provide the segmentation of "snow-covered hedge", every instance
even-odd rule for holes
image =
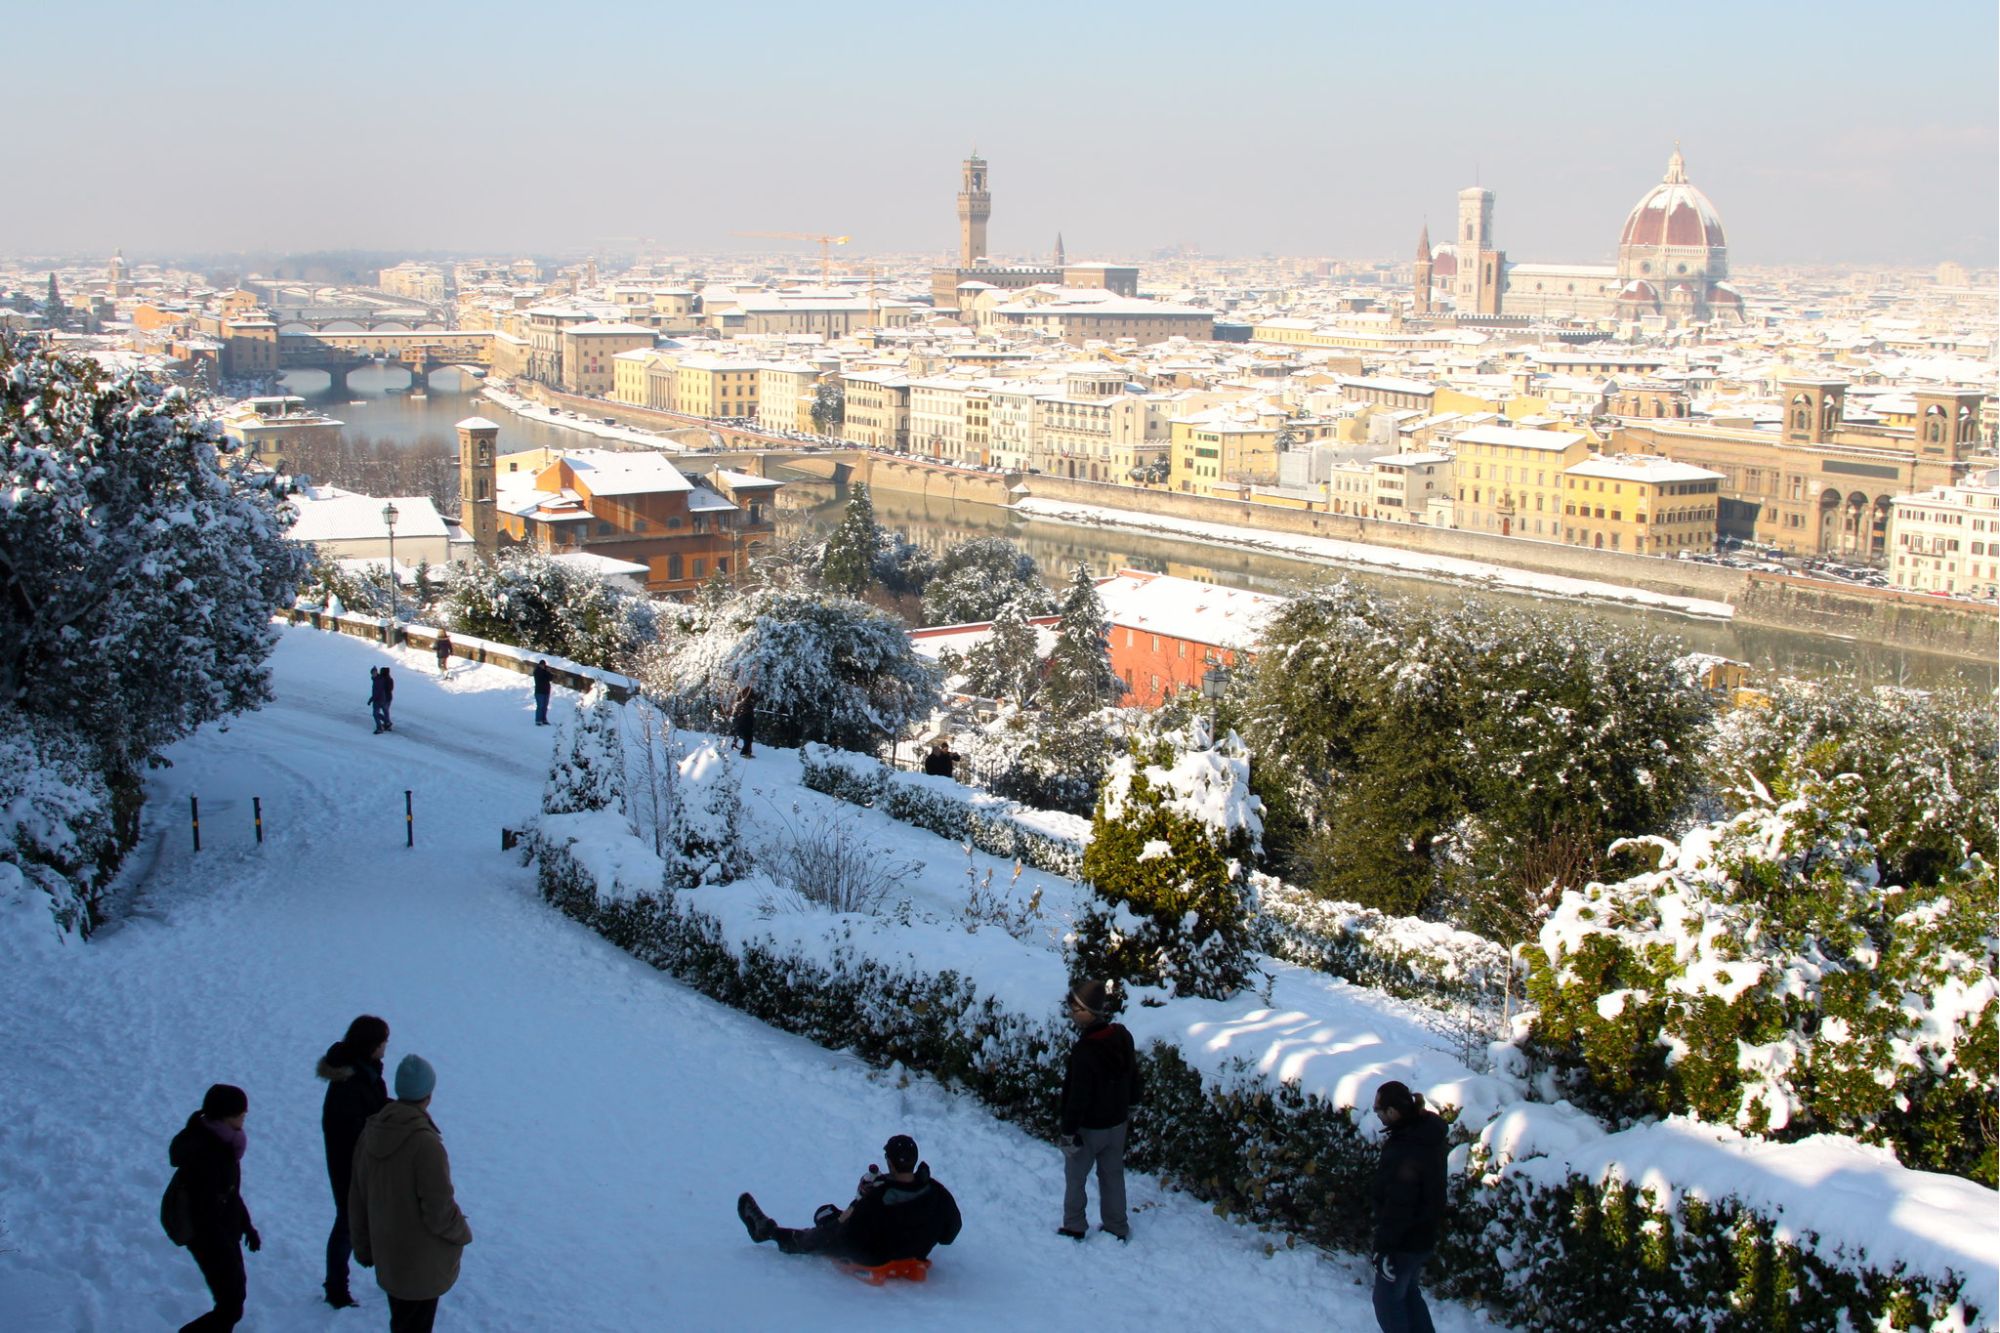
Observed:
[[[1756,1212],[1722,1191],[1709,1197],[1650,1179],[1636,1186],[1613,1162],[1591,1177],[1545,1170],[1547,1162],[1490,1131],[1474,1150],[1461,1152],[1439,1278],[1446,1291],[1490,1302],[1520,1328],[1614,1330],[1785,1328],[1807,1333],[1864,1328],[1971,1329],[1981,1314],[1961,1305],[1962,1280],[1913,1274],[1833,1252],[1812,1233]],[[622,862],[601,892],[590,887],[597,857],[579,855],[580,839],[542,877],[552,903],[637,957],[774,1026],[884,1065],[897,1063],[968,1091],[1004,1117],[1051,1135],[1069,1034],[1052,1011],[1037,1015],[982,989],[977,979],[952,968],[933,972],[871,956],[867,921],[830,917],[830,938],[806,943],[735,931],[704,907],[705,896],[735,889],[632,894]],[[1177,1046],[1154,1040],[1144,1052],[1149,1096],[1135,1119],[1133,1163],[1237,1215],[1325,1245],[1365,1249],[1371,1219],[1363,1199],[1376,1151],[1358,1127],[1354,1110],[1242,1063],[1204,1074]]]
[[[879,809],[893,819],[1065,878],[1080,879],[1089,821],[1078,817],[1037,810],[963,787],[952,780],[890,770],[874,758],[810,743],[801,749],[802,780],[808,788],[856,805]]]

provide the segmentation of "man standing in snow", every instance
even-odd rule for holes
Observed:
[[[453,647],[448,631],[441,631],[435,643],[435,651],[440,675],[446,674],[449,669],[449,663]]]
[[[236,1328],[244,1313],[246,1282],[242,1246],[256,1253],[262,1244],[240,1192],[240,1163],[246,1149],[247,1094],[235,1086],[219,1083],[208,1088],[201,1107],[170,1143],[169,1158],[176,1171],[175,1183],[168,1188],[170,1202],[179,1191],[186,1246],[195,1259],[212,1296],[213,1310],[182,1326],[180,1333],[218,1333]]]
[[[328,1083],[323,1102],[322,1125],[326,1160],[337,1213],[326,1246],[325,1300],[336,1309],[357,1305],[350,1292],[348,1261],[351,1250],[348,1200],[356,1145],[368,1120],[389,1102],[382,1066],[389,1033],[387,1022],[370,1014],[354,1018],[342,1040],[332,1045],[317,1065],[317,1076]]]
[[[952,1244],[963,1224],[955,1199],[943,1185],[932,1178],[913,1138],[899,1134],[888,1140],[883,1151],[891,1173],[884,1177],[874,1165],[859,1181],[856,1198],[844,1211],[829,1203],[816,1210],[813,1228],[797,1229],[779,1227],[763,1212],[749,1192],[738,1196],[738,1214],[753,1242],[775,1241],[781,1252],[789,1254],[826,1253],[870,1268],[905,1259],[925,1259],[937,1244]]]
[[[739,743],[740,754],[744,757],[753,757],[756,697],[753,685],[745,682],[740,688],[733,703],[731,717],[733,734]]]
[[[1438,1242],[1446,1204],[1447,1134],[1443,1119],[1425,1107],[1423,1098],[1399,1081],[1385,1082],[1375,1096],[1374,1110],[1384,1126],[1385,1136],[1373,1189],[1376,1219],[1373,1243],[1373,1304],[1382,1333],[1432,1333],[1433,1324],[1418,1286],[1421,1271]]]
[[[1087,1237],[1087,1181],[1094,1167],[1098,1179],[1101,1229],[1125,1242],[1130,1238],[1123,1164],[1131,1107],[1142,1100],[1143,1086],[1132,1035],[1123,1026],[1109,1021],[1110,1001],[1108,989],[1102,981],[1083,980],[1068,995],[1068,1016],[1079,1032],[1069,1055],[1061,1103],[1061,1144],[1065,1159],[1064,1218],[1058,1234],[1080,1241]]]
[[[440,1133],[427,1111],[435,1085],[434,1069],[415,1054],[405,1056],[395,1072],[395,1100],[369,1119],[356,1151],[348,1208],[355,1261],[377,1270],[377,1282],[389,1297],[391,1333],[430,1333],[439,1300],[457,1281],[462,1248],[473,1240],[469,1223],[455,1202],[449,1162]]]
[[[381,710],[382,728],[388,731],[394,731],[390,712],[393,701],[394,683],[390,667],[386,665],[380,668],[380,679],[383,695]]]
[[[370,667],[370,694],[369,701],[374,724],[374,734],[379,734],[387,728],[387,686],[384,680],[384,669],[379,667]]]
[[[535,710],[535,725],[548,725],[547,715],[552,689],[553,676],[544,659],[539,659],[532,673]]]

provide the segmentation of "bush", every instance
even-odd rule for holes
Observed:
[[[553,763],[544,791],[542,807],[544,814],[563,814],[609,809],[624,813],[626,805],[626,771],[620,712],[600,685],[580,700],[573,715],[560,724],[555,737]]]
[[[856,831],[851,820],[830,813],[804,817],[795,807],[780,833],[762,850],[761,863],[771,879],[796,893],[803,901],[835,913],[877,914],[892,894],[920,868],[917,864],[889,862]]]
[[[47,894],[52,915],[61,930],[87,936],[101,917],[101,894],[120,858],[115,836],[112,795],[89,746],[60,723],[0,712],[0,862],[16,866],[27,883]]]
[[[576,663],[616,671],[627,670],[642,648],[657,638],[659,630],[654,604],[606,579],[537,551],[515,548],[492,561],[475,561],[453,568],[439,610],[447,628],[456,632],[518,646],[534,653],[560,657]]]

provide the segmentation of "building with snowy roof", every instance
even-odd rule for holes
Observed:
[[[1569,544],[1647,555],[1678,556],[1682,551],[1709,552],[1716,544],[1721,473],[1651,455],[1599,455],[1570,466],[1563,473],[1563,540]]]
[[[303,487],[290,497],[300,516],[286,535],[296,540],[313,544],[326,559],[385,559],[390,553],[390,529],[383,510],[392,503],[396,511],[394,534],[396,560],[399,565],[444,564],[450,560],[449,537],[445,521],[427,496],[374,497],[328,485]]]

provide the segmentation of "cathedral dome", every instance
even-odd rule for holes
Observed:
[[[1686,179],[1683,156],[1676,147],[1664,178],[1631,210],[1621,235],[1620,246],[1662,246],[1724,248],[1726,243],[1720,217],[1706,196]]]

